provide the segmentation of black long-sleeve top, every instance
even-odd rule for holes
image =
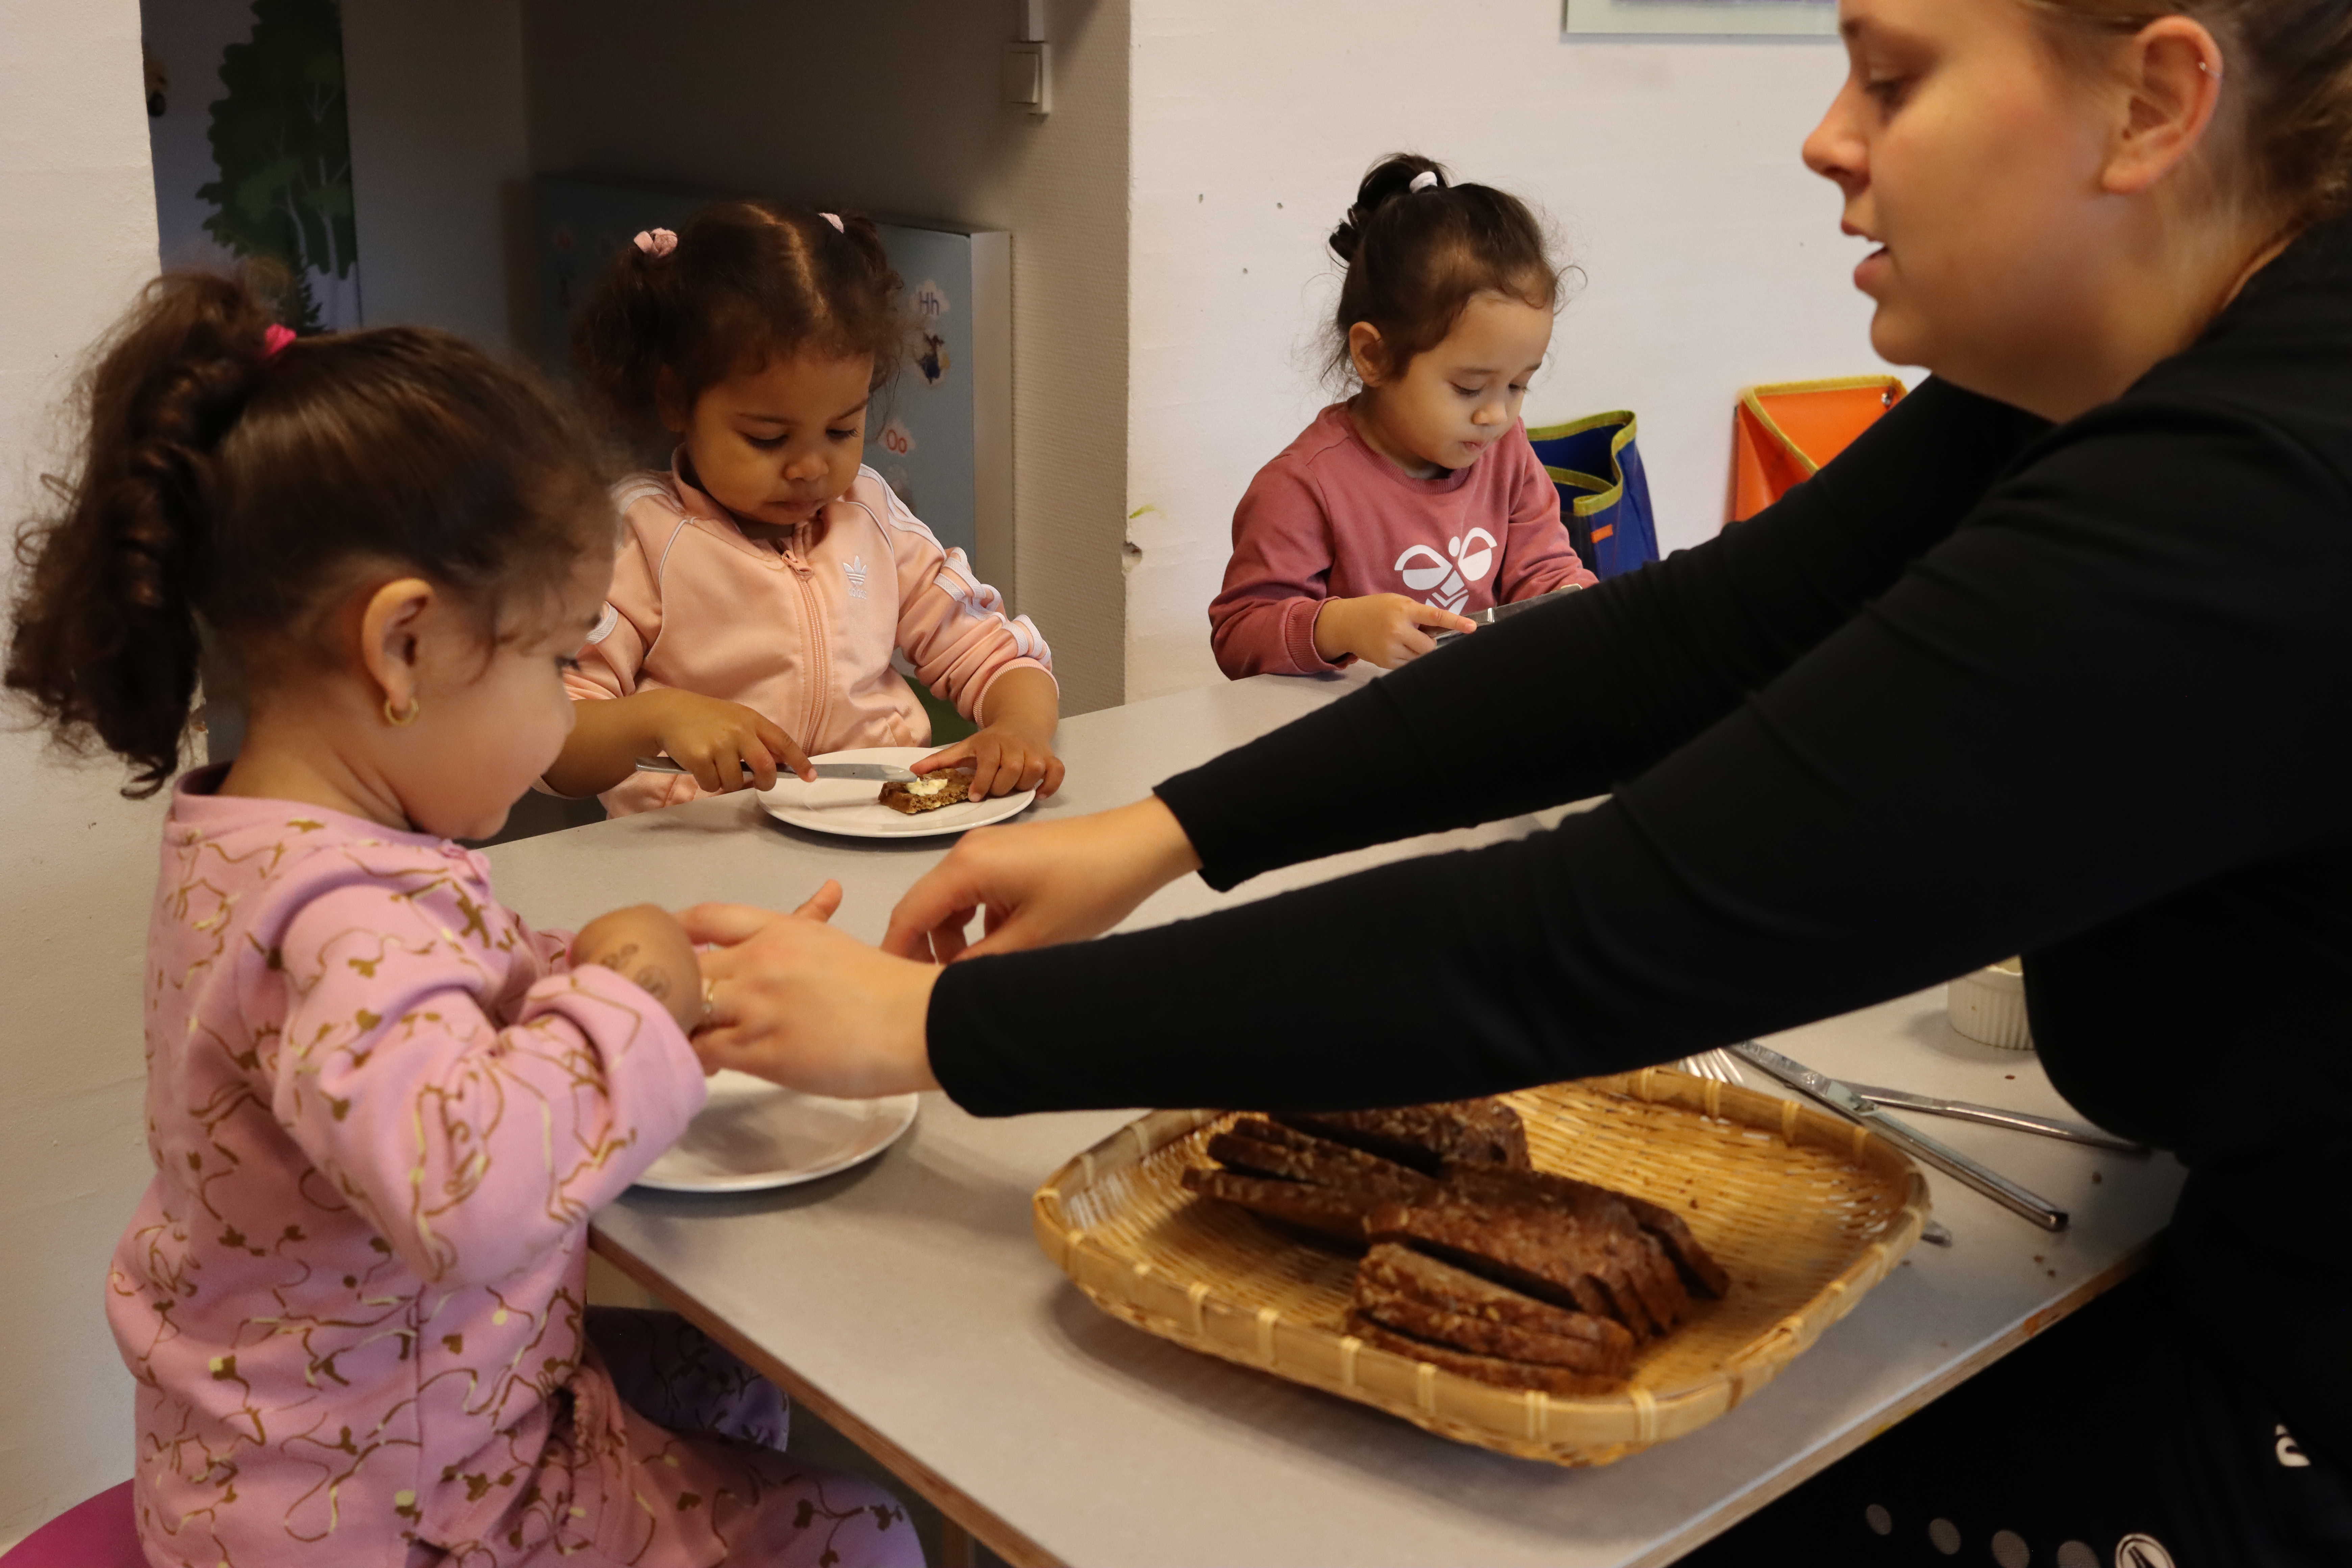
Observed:
[[[1931,381],[1781,503],[1705,545],[1466,639],[1160,787],[1220,889],[1281,865],[1609,792],[1606,803],[1531,839],[1397,864],[1149,931],[951,966],[929,1013],[933,1069],[958,1102],[980,1113],[1138,1105],[1339,1106],[1452,1098],[1624,1069],[1853,1010],[2021,951],[2035,1038],[2055,1086],[2097,1122],[2179,1152],[2192,1170],[2163,1258],[2189,1324],[2263,1384],[2303,1440],[2352,1463],[2352,1272],[2340,1226],[2352,1173],[2352,220],[2315,227],[2259,274],[2199,339],[2111,403],[2060,426]]]

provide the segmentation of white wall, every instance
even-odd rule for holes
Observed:
[[[998,56],[1015,19],[1010,0],[908,0],[843,5],[835,0],[530,0],[525,19],[533,167],[734,188],[1007,229],[1013,234],[1015,578],[999,584],[1051,641],[1069,713],[1123,700],[1121,547],[1127,498],[1129,0],[1048,0],[1055,72],[1054,113],[1041,121],[998,103]]]
[[[1550,365],[1526,405],[1531,426],[1620,406],[1635,410],[1666,550],[1710,537],[1724,514],[1734,392],[1746,384],[1879,370],[1866,340],[1867,304],[1849,284],[1860,245],[1840,238],[1834,188],[1801,169],[1797,148],[1841,79],[1844,57],[1834,40],[1641,41],[1561,37],[1554,0],[1445,0],[1444,5],[1327,0],[1134,0],[1131,409],[1127,668],[1130,700],[1216,679],[1204,617],[1229,550],[1231,511],[1250,479],[1328,399],[1314,374],[1316,332],[1337,295],[1324,241],[1375,156],[1405,148],[1439,157],[1457,175],[1520,194],[1551,215],[1589,280],[1561,317]]]
[[[502,353],[534,321],[520,256],[529,167],[520,0],[342,0],[347,94],[364,320],[369,326],[410,323],[440,326]]]
[[[0,1297],[0,1544],[131,1472],[131,1389],[102,1319],[107,1258],[150,1173],[142,1123],[142,947],[156,873],[161,804],[127,804],[115,793],[120,769],[66,767],[45,757],[37,736],[0,727],[0,1251],[9,1279]],[[9,258],[0,300],[0,517],[10,526],[41,503],[36,475],[66,466],[62,427],[53,413],[84,350],[156,268],[156,226],[142,92],[137,0],[0,0],[0,254]]]

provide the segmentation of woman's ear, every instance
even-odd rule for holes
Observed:
[[[2117,129],[2099,183],[2106,194],[2130,195],[2149,190],[2187,160],[2203,143],[2216,114],[2223,85],[2224,62],[2219,44],[2202,24],[2177,13],[2158,19],[2119,46],[2125,115]]]
[[[1349,328],[1348,347],[1350,363],[1360,381],[1367,387],[1378,386],[1386,375],[1386,350],[1383,339],[1377,327],[1368,321],[1357,321]]]
[[[359,621],[361,663],[388,713],[414,712],[418,700],[424,659],[423,641],[426,620],[438,597],[435,585],[420,578],[407,577],[387,582],[369,594],[361,605]]]

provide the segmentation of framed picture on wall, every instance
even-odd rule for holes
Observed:
[[[1836,0],[1564,0],[1564,31],[1571,35],[1835,35],[1838,26]]]

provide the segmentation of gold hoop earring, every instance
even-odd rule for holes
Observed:
[[[383,706],[383,716],[386,723],[394,727],[405,727],[416,720],[421,710],[421,699],[413,695],[404,710],[395,710],[389,696],[384,700]]]

